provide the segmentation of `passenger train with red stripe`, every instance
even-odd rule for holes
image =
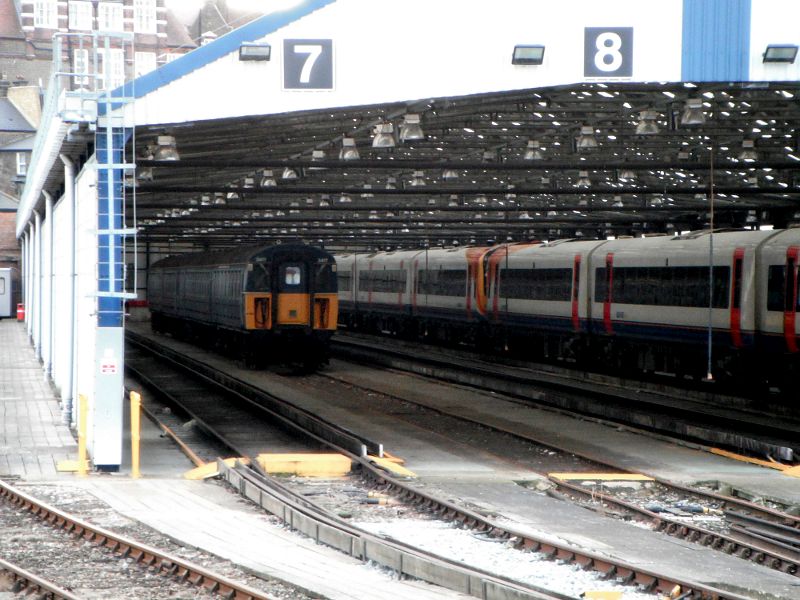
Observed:
[[[357,329],[507,349],[532,357],[573,361],[588,369],[666,372],[697,379],[707,376],[709,338],[712,342],[712,375],[720,379],[746,378],[784,389],[797,389],[800,376],[800,280],[798,276],[800,229],[763,231],[700,231],[683,235],[604,240],[562,240],[551,242],[336,255],[339,287],[340,324]]]

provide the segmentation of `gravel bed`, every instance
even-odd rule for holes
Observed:
[[[587,591],[622,591],[626,600],[652,600],[652,594],[637,592],[635,587],[620,584],[613,580],[602,580],[597,573],[583,570],[575,565],[548,560],[543,554],[519,550],[509,541],[495,538],[464,528],[458,523],[443,520],[430,513],[382,494],[383,504],[375,504],[378,498],[370,498],[369,493],[373,488],[369,482],[354,476],[339,479],[311,479],[296,477],[281,478],[281,482],[289,488],[332,513],[348,520],[352,525],[379,536],[404,542],[449,559],[533,586],[577,597]]]
[[[89,600],[104,599],[139,599],[157,600],[206,598],[217,597],[201,589],[165,578],[136,565],[132,559],[123,559],[109,551],[96,548],[46,524],[26,511],[5,502],[0,502],[0,556]],[[146,526],[120,515],[87,491],[66,485],[18,485],[20,490],[44,502],[98,526],[187,560],[230,579],[266,593],[276,600],[317,598],[281,582],[254,577],[232,563],[205,552],[183,546]]]

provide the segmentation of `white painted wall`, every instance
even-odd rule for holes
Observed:
[[[680,81],[681,71],[682,0],[665,0],[659,4],[656,16],[635,0],[604,2],[569,0],[551,3],[522,0],[495,0],[491,3],[442,0],[432,2],[424,0],[340,0],[264,38],[273,48],[270,62],[240,62],[236,51],[159,89],[134,104],[136,124],[180,122],[247,115],[276,113],[550,86],[584,81],[584,26],[634,27],[633,81]],[[333,39],[335,88],[330,91],[290,91],[282,89],[283,39]],[[510,64],[514,44],[545,44],[545,63],[540,66],[520,66]]]
[[[800,46],[800,3],[796,0],[753,0],[752,5],[751,28],[750,79],[756,81],[796,81],[800,79],[800,55],[794,64],[780,63],[763,63],[763,54],[768,44],[791,44]]]

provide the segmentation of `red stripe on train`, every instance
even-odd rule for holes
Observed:
[[[784,318],[784,335],[788,351],[794,353],[798,352],[798,338],[796,329],[797,297],[797,268],[799,247],[792,246],[787,249],[787,256],[785,286],[791,285],[792,289],[786,288],[784,291],[785,295]]]

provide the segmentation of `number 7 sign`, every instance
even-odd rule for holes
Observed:
[[[333,50],[332,39],[286,39],[283,44],[283,89],[333,89]]]

